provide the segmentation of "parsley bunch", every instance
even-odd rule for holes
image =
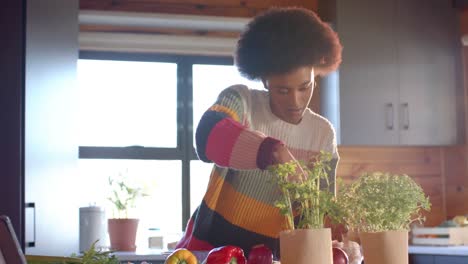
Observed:
[[[343,188],[338,194],[339,215],[340,215],[343,223],[351,230],[363,232],[379,232],[393,230],[409,230],[411,223],[415,221],[421,222],[425,220],[421,213],[421,210],[429,211],[431,205],[422,188],[407,175],[401,175],[378,172],[364,173],[358,180]]]
[[[332,211],[336,210],[336,206],[334,194],[330,189],[333,186],[328,177],[332,155],[323,151],[307,164],[301,161],[294,161],[282,164],[272,166],[268,169],[276,176],[274,178],[282,194],[281,198],[275,202],[275,206],[280,209],[280,213],[286,216],[288,225],[287,229],[300,229],[323,228],[324,224],[324,217]],[[291,177],[291,175],[296,175],[298,166],[301,166],[306,176]],[[299,178],[299,181],[291,181],[290,178]],[[297,225],[294,224],[297,216]]]

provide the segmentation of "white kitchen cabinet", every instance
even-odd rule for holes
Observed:
[[[457,32],[456,10],[451,7],[450,1],[440,0],[337,0],[337,29],[344,47],[342,65],[340,69],[340,110],[341,144],[346,145],[449,145],[458,143],[459,135],[459,114],[456,110],[457,89],[462,89],[461,84],[457,81],[456,64],[461,59],[459,54],[460,44]]]
[[[78,150],[76,116],[78,105],[78,92],[76,82],[76,63],[78,59],[78,0],[29,0],[27,2],[25,84],[25,200],[28,205],[34,204],[35,210],[27,207],[25,215],[26,254],[66,256],[78,252],[78,209],[81,204],[79,199],[86,200],[85,186],[81,185],[77,173]]]

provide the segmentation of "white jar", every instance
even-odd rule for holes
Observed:
[[[95,245],[97,249],[101,249],[107,247],[107,222],[104,208],[96,206],[91,206],[87,207],[83,207],[79,208],[79,249],[81,253],[88,250],[94,242],[98,241]]]

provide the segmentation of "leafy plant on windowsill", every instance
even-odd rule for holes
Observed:
[[[131,187],[128,181],[128,177],[123,176],[120,173],[119,177],[114,178],[110,177],[108,178],[108,182],[111,188],[111,195],[107,198],[114,206],[117,212],[117,218],[129,218],[129,208],[135,208],[136,201],[140,198],[146,197],[149,195],[144,192],[143,188],[137,187]]]
[[[112,251],[107,251],[97,250],[96,247],[96,243],[99,241],[95,241],[88,250],[83,253],[84,254],[80,256],[74,255],[71,256],[74,257],[78,257],[82,259],[82,263],[85,264],[117,264],[119,263],[118,259],[114,254],[113,256]]]
[[[30,255],[26,255],[26,259],[28,264],[118,264],[120,263],[117,257],[111,253],[113,251],[104,251],[96,249],[96,243],[99,241],[95,241],[90,247],[90,248],[81,255],[76,254],[72,254],[71,257],[44,256]]]
[[[283,197],[275,202],[275,206],[280,209],[281,214],[286,216],[288,225],[288,229],[302,229],[323,228],[325,216],[337,210],[334,195],[329,189],[331,185],[328,177],[328,173],[331,169],[330,164],[332,157],[331,153],[323,151],[307,164],[302,161],[296,161],[270,166],[269,170],[276,176],[275,180],[281,191]],[[297,174],[297,167],[301,166],[306,175]],[[295,227],[294,221],[295,215],[299,219],[298,223]],[[289,180],[296,177],[300,179],[295,181]],[[297,175],[294,177],[290,176]]]
[[[354,182],[341,188],[338,193],[338,202],[337,219],[341,219],[342,223],[350,230],[361,232],[378,232],[394,230],[409,230],[411,223],[416,221],[423,222],[425,219],[420,211],[424,210],[429,211],[431,206],[429,199],[425,195],[421,187],[412,179],[407,175],[402,175],[378,172],[372,172],[370,173],[365,173]]]

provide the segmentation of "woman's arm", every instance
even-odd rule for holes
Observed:
[[[227,88],[220,94],[216,102],[205,112],[200,121],[196,131],[196,141],[197,153],[200,159],[206,162],[213,162],[220,166],[238,169],[253,169],[257,168],[264,169],[278,160],[273,156],[274,150],[283,145],[281,141],[267,136],[260,132],[249,128],[249,123],[251,112],[249,103],[250,91],[247,87],[238,85]]]

